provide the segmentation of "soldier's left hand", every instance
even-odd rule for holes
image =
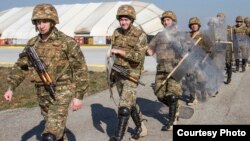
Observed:
[[[81,109],[83,103],[82,100],[76,99],[78,98],[73,98],[72,102],[71,100],[71,105],[72,111],[76,111],[80,109]]]
[[[111,49],[111,53],[115,54],[119,54],[119,50],[117,49],[113,49],[115,48]]]

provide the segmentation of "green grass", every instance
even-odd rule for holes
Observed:
[[[37,97],[35,93],[35,88],[34,88],[32,83],[27,79],[25,79],[15,91],[11,102],[6,102],[3,97],[4,94],[8,87],[6,81],[8,73],[11,69],[12,68],[6,67],[0,67],[0,84],[1,82],[0,88],[0,92],[2,95],[0,98],[0,110],[12,109],[17,108],[29,108],[33,107],[38,106],[37,99]],[[108,88],[106,80],[105,72],[97,72],[89,71],[89,78],[90,76],[89,85],[90,83],[89,95],[91,95],[104,90]]]

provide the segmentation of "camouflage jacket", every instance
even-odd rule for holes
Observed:
[[[121,49],[125,51],[127,56],[123,57],[119,55],[116,56],[115,64],[116,64],[123,67],[131,72],[131,75],[135,75],[135,76],[139,77],[141,70],[142,69],[144,64],[145,54],[147,46],[147,39],[145,34],[139,29],[138,29],[132,25],[128,32],[125,34],[122,28],[117,28],[114,32],[112,36],[112,48]]]
[[[35,47],[36,52],[42,61],[43,61],[47,68],[48,74],[52,77],[52,81],[56,84],[61,82],[65,82],[65,84],[72,84],[75,88],[75,93],[74,97],[79,99],[83,99],[83,97],[88,91],[88,73],[86,64],[84,56],[81,51],[79,46],[74,39],[68,36],[54,28],[52,32],[47,41],[44,42],[41,40],[39,35],[29,40],[26,46],[23,51],[25,53],[26,47],[31,46]],[[39,76],[35,70],[30,64],[27,57],[19,57],[8,77],[9,89],[13,90],[23,81],[27,74],[29,74],[31,78],[31,82],[37,84],[42,82]]]
[[[238,27],[236,26],[231,27],[233,28],[233,34],[240,35],[246,35],[246,28],[247,27],[243,26]]]
[[[250,38],[250,27],[246,27],[246,33]]]
[[[157,71],[162,71],[171,72],[176,65],[177,65],[180,60],[182,55],[183,55],[182,48],[180,45],[174,45],[179,42],[175,40],[175,37],[178,33],[175,31],[171,32],[167,32],[164,30],[162,31],[157,33],[154,38],[150,41],[149,46],[150,49],[153,50],[154,54],[156,54],[157,64],[158,64],[157,69]]]

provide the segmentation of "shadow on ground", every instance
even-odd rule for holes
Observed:
[[[41,135],[45,127],[45,122],[43,119],[38,125],[34,127],[30,130],[23,134],[21,138],[21,141],[27,141],[34,136],[36,136],[36,140],[41,140]],[[76,141],[75,135],[68,129],[66,127],[66,134],[69,140],[72,141]]]

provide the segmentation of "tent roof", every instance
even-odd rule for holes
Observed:
[[[143,29],[147,34],[154,35],[163,28],[160,22],[159,18],[163,11],[159,8],[154,5],[154,4],[136,1],[120,1],[116,2],[89,3],[81,4],[74,4],[54,5],[58,13],[60,23],[55,27],[72,37],[77,34],[88,34],[91,36],[111,36],[113,32],[119,25],[118,21],[116,19],[116,13],[119,6],[123,4],[131,4],[135,8],[137,15],[134,25],[139,27]],[[35,27],[32,25],[31,20],[32,12],[34,7],[24,7],[22,8],[14,8],[3,11],[0,12],[0,34],[2,34],[2,38],[7,38],[28,39],[36,35]]]

